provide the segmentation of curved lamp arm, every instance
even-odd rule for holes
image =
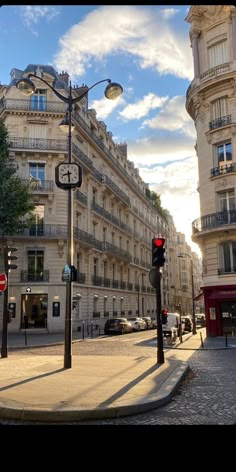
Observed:
[[[30,73],[27,78],[34,77],[40,80],[50,87],[56,95],[59,98],[65,102],[68,103],[70,102],[70,96],[68,97],[66,97],[61,94],[45,80],[42,77],[38,76],[35,74]],[[111,80],[109,79],[104,79],[97,82],[90,87],[83,93],[78,97],[77,97],[71,99],[71,104],[75,103],[79,101],[84,98],[90,90],[100,83],[105,82],[111,83]]]
[[[55,94],[62,100],[67,103],[69,103],[69,98],[64,96],[61,94],[45,80],[43,78],[31,73],[29,75],[28,73],[28,78],[33,77],[34,77],[42,81],[43,82],[52,89]]]

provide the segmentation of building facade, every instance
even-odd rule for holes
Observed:
[[[72,117],[74,126],[72,141],[72,159],[82,167],[83,179],[81,187],[73,192],[74,264],[77,269],[77,280],[72,283],[72,330],[81,329],[82,323],[102,329],[107,318],[115,316],[129,317],[138,315],[156,317],[156,291],[149,283],[149,274],[151,267],[151,239],[156,236],[165,237],[166,262],[162,272],[162,304],[171,311],[177,304],[171,293],[170,284],[178,287],[180,298],[181,292],[177,260],[178,244],[173,220],[163,217],[150,200],[150,191],[132,162],[128,160],[126,143],[116,144],[104,122],[97,119],[95,110],[88,108],[88,95],[74,105]],[[13,316],[8,330],[14,333],[24,329],[53,332],[64,331],[66,291],[66,283],[62,281],[62,272],[67,262],[68,217],[67,213],[68,203],[67,192],[55,186],[55,168],[59,163],[67,161],[68,137],[62,133],[58,125],[66,113],[66,106],[46,84],[36,78],[32,79],[36,87],[36,93],[25,99],[16,86],[16,82],[30,73],[42,77],[62,95],[68,96],[68,73],[58,74],[52,66],[30,64],[24,70],[12,69],[10,85],[0,85],[0,115],[8,128],[10,150],[9,157],[16,167],[16,171],[23,181],[29,182],[35,206],[34,225],[8,239],[8,244],[17,247],[17,269],[11,271],[9,279],[9,303]],[[79,96],[84,87],[73,87],[73,97]]]
[[[190,9],[186,19],[190,24],[190,37],[193,55],[194,71],[194,78],[187,91],[186,100],[186,109],[194,121],[197,135],[196,151],[198,159],[199,178],[200,218],[193,222],[192,240],[201,248],[203,263],[203,281],[202,288],[204,299],[208,335],[219,336],[236,331],[236,211],[235,207],[236,167],[236,93],[236,7],[229,5],[193,5]]]

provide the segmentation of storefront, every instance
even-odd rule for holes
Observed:
[[[23,294],[21,298],[21,329],[36,329],[43,328],[47,329],[48,304],[48,294]]]
[[[225,334],[232,335],[236,335],[236,285],[232,285],[230,286],[219,286],[209,287],[203,288],[205,304],[206,322],[206,328],[207,336],[224,336]]]

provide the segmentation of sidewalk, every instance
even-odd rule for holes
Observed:
[[[13,351],[8,358],[0,359],[1,365],[0,388],[0,418],[16,419],[30,421],[61,423],[99,418],[109,418],[135,414],[156,408],[168,402],[188,370],[188,361],[194,349],[202,349],[199,332],[196,336],[188,335],[186,339],[174,349],[165,350],[165,364],[159,365],[153,357],[109,356],[73,356],[71,369],[63,369],[63,356],[26,355],[24,348],[16,355]],[[216,338],[205,340],[205,329],[202,334],[204,345],[214,345]],[[220,344],[219,339],[216,344]]]

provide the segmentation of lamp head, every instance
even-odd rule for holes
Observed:
[[[123,88],[120,84],[113,82],[110,81],[106,88],[104,92],[106,98],[109,99],[113,100],[119,97],[123,92]]]
[[[69,117],[67,113],[64,118],[63,118],[59,124],[60,130],[66,133],[68,133],[69,129]],[[74,127],[73,123],[71,121],[71,131],[73,131]]]
[[[36,88],[33,82],[28,78],[24,78],[22,79],[21,79],[16,82],[16,86],[23,95],[29,96],[35,93],[36,92]]]

